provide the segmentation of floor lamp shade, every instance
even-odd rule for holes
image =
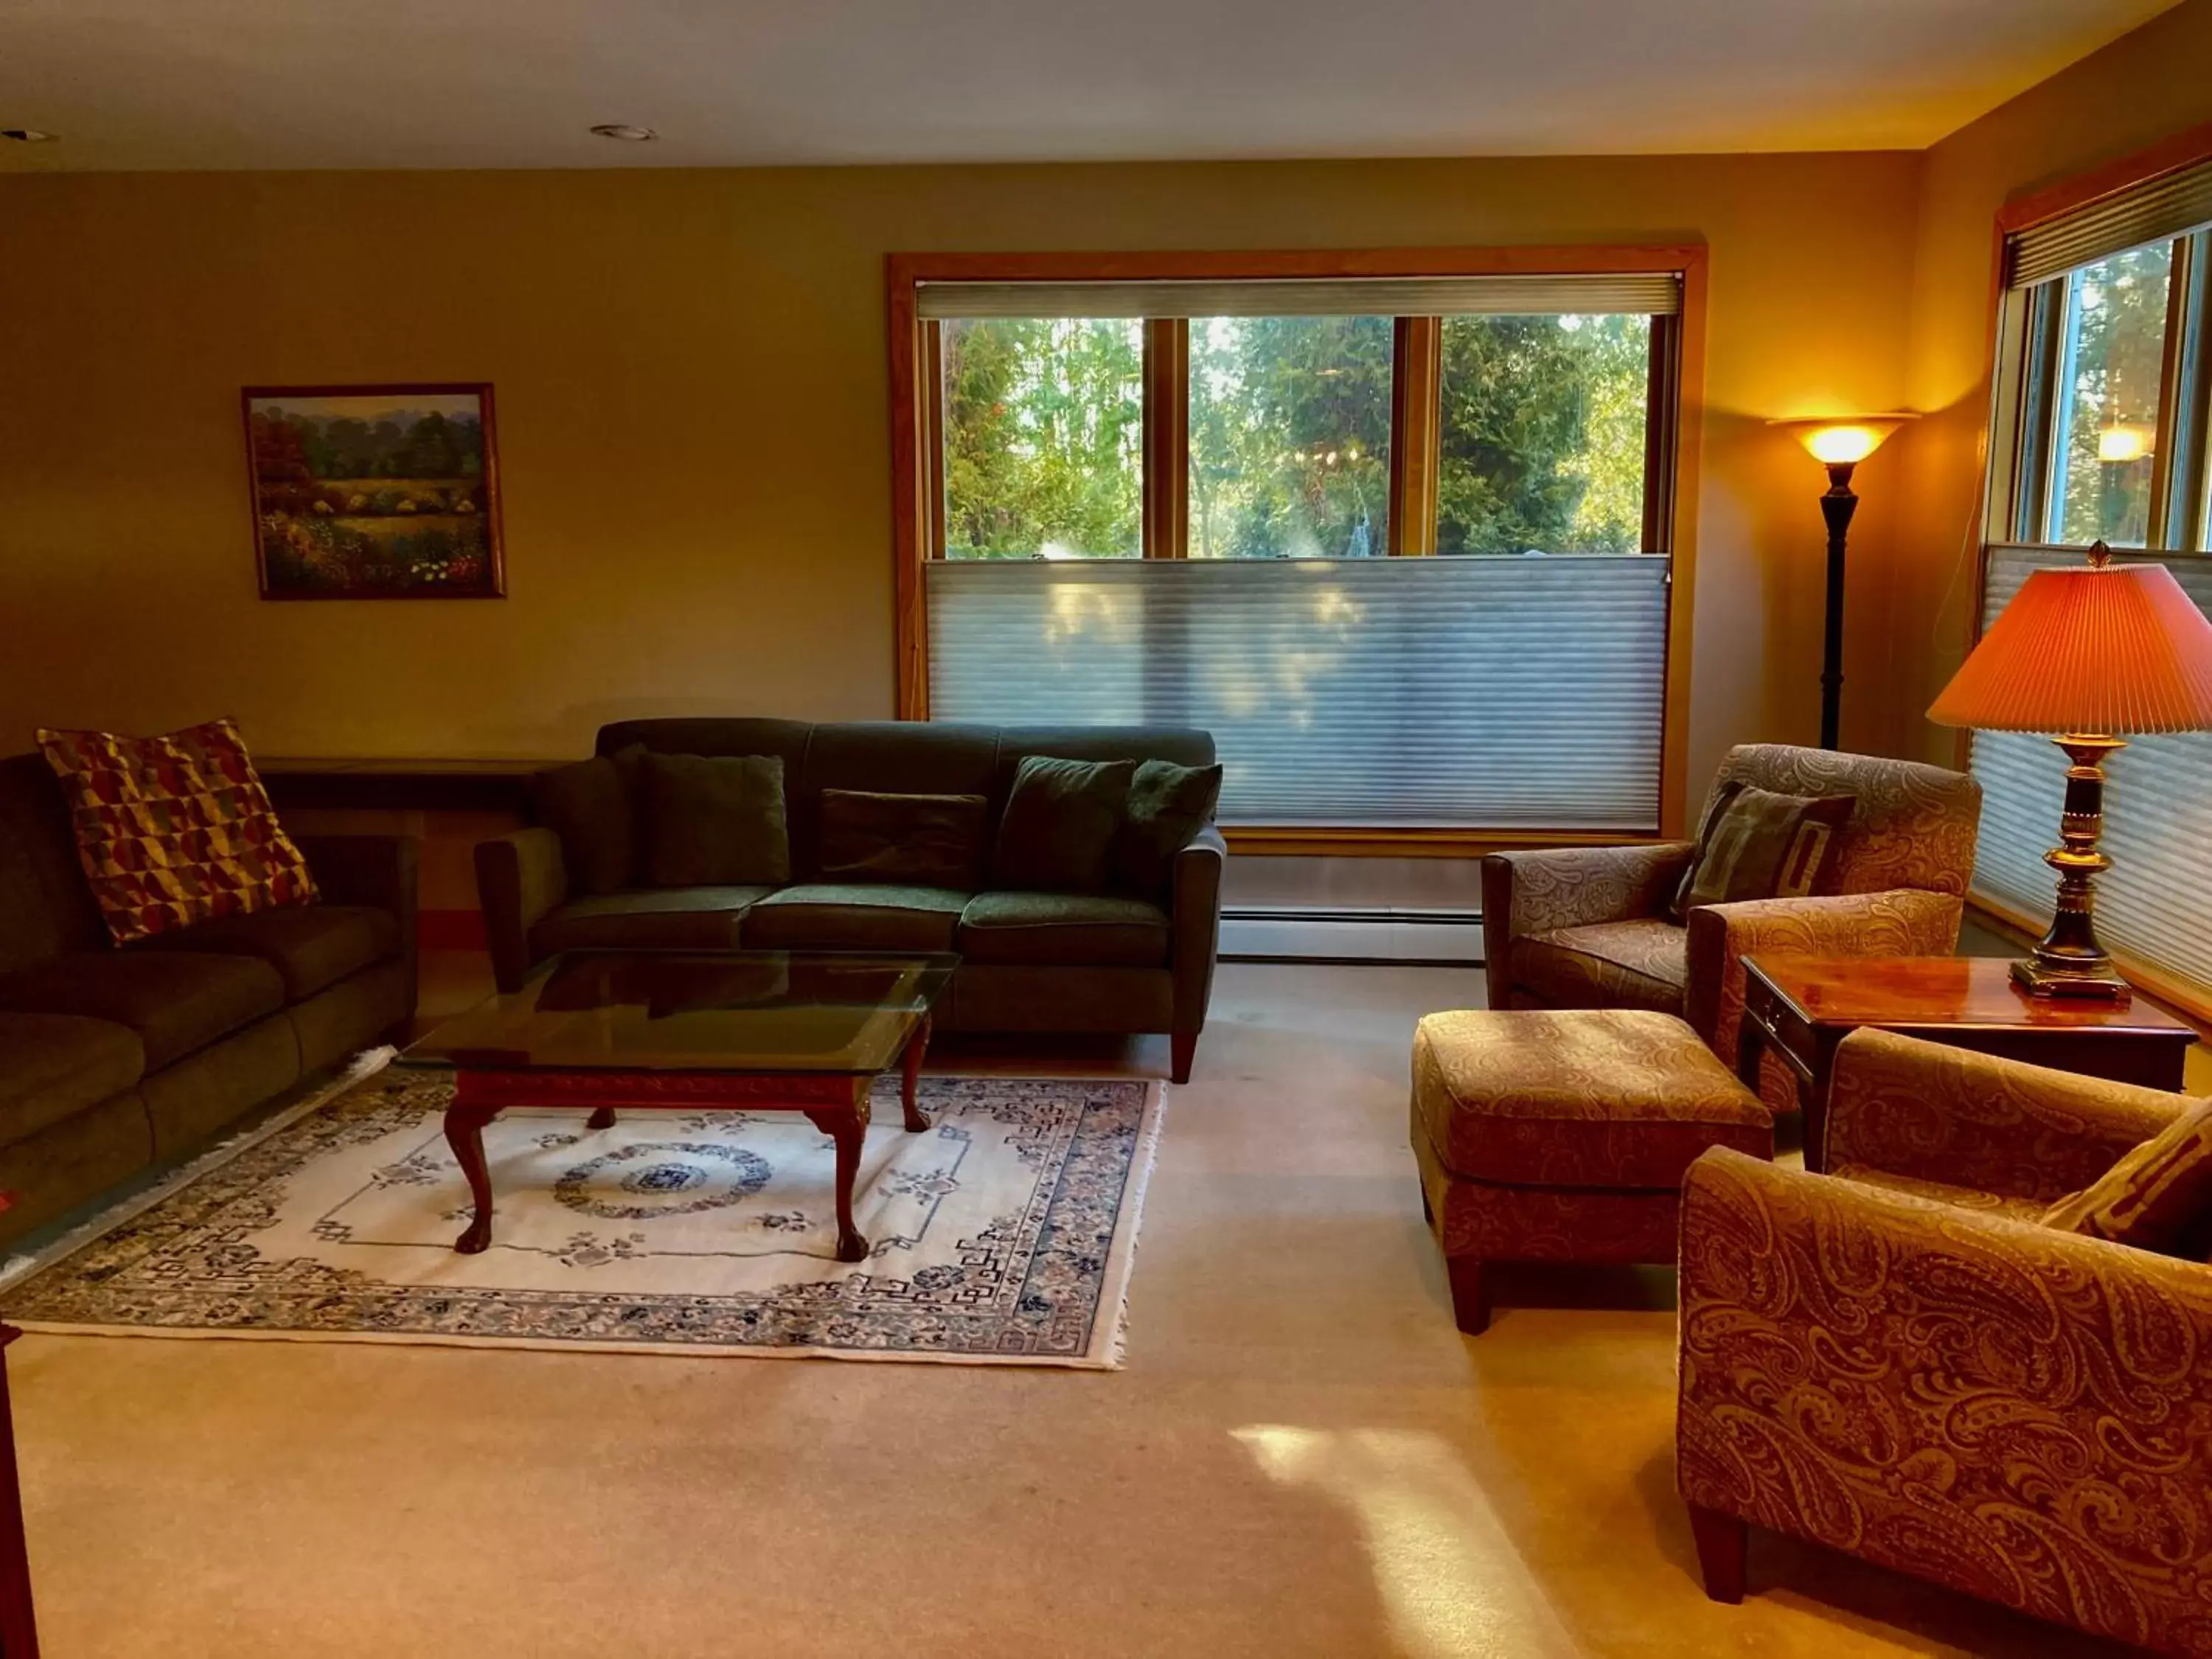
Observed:
[[[2016,981],[2033,995],[2126,998],[2129,990],[2094,936],[2094,882],[2112,863],[2100,850],[2106,761],[2133,734],[2212,729],[2212,626],[2163,564],[2112,565],[2109,549],[2099,542],[2084,568],[2038,571],[2028,577],[1929,710],[1929,719],[1954,726],[2051,734],[2069,759],[2059,845],[2045,855],[2059,878],[2051,931],[2013,970]]]
[[[1929,711],[1930,720],[1948,726],[2017,732],[2114,735],[2212,729],[2212,626],[2164,566],[2093,564],[2083,568],[2036,571],[2002,611]]]

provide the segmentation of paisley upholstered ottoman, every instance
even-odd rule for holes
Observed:
[[[1680,1185],[1689,1164],[1713,1146],[1771,1158],[1774,1129],[1769,1111],[1677,1017],[1638,1010],[1521,1010],[1438,1012],[1417,1026],[1412,1060],[1412,1143],[1420,1170],[1425,1213],[1446,1256],[1459,1328],[1472,1334],[1486,1329],[1491,1311],[1486,1265],[1504,1261],[1671,1264],[1675,1261]]]

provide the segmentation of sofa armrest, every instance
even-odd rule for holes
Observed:
[[[1697,852],[1692,842],[1662,842],[1617,846],[1539,849],[1487,854],[1481,865],[1482,920],[1491,1008],[1511,1007],[1510,957],[1514,939],[1561,928],[1660,915]]]
[[[1715,1150],[1692,1166],[1685,1183],[1680,1248],[1678,1486],[1692,1506],[1745,1519],[2066,1624],[2170,1653],[2194,1651],[2205,1627],[2202,1589],[2212,1568],[2212,1267]]]
[[[568,897],[568,884],[559,838],[551,830],[535,826],[477,844],[475,860],[480,903],[497,986],[503,994],[520,990],[534,961],[527,939],[532,927]]]
[[[1826,1141],[1829,1172],[1847,1175],[1854,1166],[2046,1203],[2091,1185],[2127,1152],[2160,1133],[2193,1103],[2185,1096],[2058,1071],[1874,1029],[1854,1031],[1838,1047],[1827,1109]]]
[[[1687,915],[1686,1018],[1725,1062],[1734,1066],[1744,1001],[1744,956],[1890,957],[1949,955],[1955,947],[1964,909],[1960,897],[1911,888],[1877,892],[1832,896],[1747,901],[1695,908]]]
[[[1194,1039],[1205,1024],[1218,948],[1221,880],[1227,854],[1226,842],[1218,830],[1211,824],[1203,827],[1176,854],[1172,866],[1170,964],[1174,978],[1173,1032],[1178,1038]]]
[[[390,912],[395,919],[407,983],[406,1001],[410,1015],[414,1006],[417,971],[420,841],[411,835],[298,835],[292,838],[307,860],[323,902],[380,908]]]

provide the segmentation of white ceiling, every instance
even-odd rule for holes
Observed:
[[[0,0],[0,125],[54,130],[58,145],[0,144],[0,169],[544,167],[1921,148],[2163,9],[2173,0]],[[657,127],[659,143],[623,145],[587,135],[605,121]]]

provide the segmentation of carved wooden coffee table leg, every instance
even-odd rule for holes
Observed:
[[[453,1245],[458,1253],[472,1255],[483,1252],[490,1243],[493,1202],[482,1139],[483,1128],[498,1114],[499,1106],[465,1101],[459,1094],[445,1115],[443,1132],[467,1181],[475,1208],[472,1221]]]
[[[593,1111],[587,1121],[587,1130],[604,1130],[616,1127],[617,1118],[615,1109],[610,1106],[603,1106]]]
[[[852,1212],[853,1194],[865,1136],[865,1123],[856,1109],[847,1108],[808,1108],[806,1115],[818,1130],[832,1137],[836,1150],[835,1202],[839,1231],[836,1255],[838,1261],[849,1263],[866,1260],[870,1249],[869,1242],[856,1228]]]
[[[924,1013],[906,1048],[902,1065],[902,1099],[905,1128],[911,1133],[923,1132],[930,1127],[930,1121],[919,1109],[917,1100],[919,1078],[932,1031],[931,1015]]]

